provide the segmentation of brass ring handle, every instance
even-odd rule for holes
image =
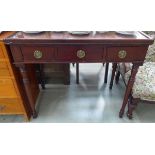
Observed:
[[[78,50],[77,53],[77,57],[81,59],[85,57],[86,54],[85,51],[81,50]]]
[[[41,59],[43,55],[41,51],[37,50],[35,51],[34,52],[34,57],[37,59]]]
[[[127,55],[127,52],[124,50],[122,50],[118,52],[118,56],[120,59],[124,59]]]

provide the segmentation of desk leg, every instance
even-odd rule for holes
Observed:
[[[104,83],[108,83],[107,82],[108,75],[109,63],[106,63],[105,73],[104,82]]]
[[[36,118],[38,114],[37,113],[35,109],[35,103],[33,103],[33,98],[31,90],[30,81],[28,75],[27,70],[25,65],[17,65],[17,68],[18,66],[22,77],[23,82],[27,97],[31,108],[31,113],[32,111],[33,118]]]
[[[112,68],[112,74],[109,88],[112,89],[113,85],[113,81],[114,81],[115,74],[117,67],[117,63],[113,63]]]
[[[119,113],[119,117],[122,118],[124,113],[125,108],[128,102],[132,88],[134,83],[135,77],[139,67],[141,64],[137,63],[139,64],[133,64],[133,65],[130,78],[127,85],[126,90],[124,97],[123,103]]]
[[[44,68],[43,64],[39,64],[39,76],[42,89],[45,89],[45,79],[44,72]]]
[[[76,63],[76,84],[79,84],[79,63]]]
[[[69,85],[70,83],[70,63],[66,63],[64,64],[63,64],[64,78],[64,85]]]

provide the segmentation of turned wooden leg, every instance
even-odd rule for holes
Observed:
[[[79,63],[76,63],[76,84],[79,84]]]
[[[125,108],[128,102],[129,97],[131,92],[131,90],[133,86],[135,77],[137,72],[140,65],[143,65],[140,63],[136,63],[138,64],[133,64],[133,65],[130,78],[127,85],[124,97],[123,101],[122,106],[119,113],[119,117],[122,118],[124,113]]]
[[[40,82],[42,89],[45,89],[45,79],[43,67],[44,67],[43,64],[39,64],[39,74],[40,78],[39,76]]]
[[[26,93],[26,95],[28,99],[31,109],[30,108],[33,118],[36,118],[38,114],[37,113],[35,107],[35,103],[33,102],[33,98],[30,84],[30,80],[28,76],[27,70],[25,66],[26,65],[17,65],[17,68],[18,66],[22,77],[23,82]]]
[[[110,63],[106,63],[105,72],[104,83],[107,83],[108,74],[109,64]]]
[[[113,63],[112,70],[112,74],[109,88],[112,89],[113,85],[113,81],[114,81],[115,74],[117,67],[117,63]]]
[[[117,73],[115,79],[115,83],[118,84],[120,75],[120,71],[117,71]]]
[[[44,75],[43,66],[42,64],[37,64],[36,67],[36,69],[38,77],[38,83],[41,84],[42,89],[45,89],[45,79]]]
[[[70,83],[70,63],[67,63],[63,65],[64,79],[64,85],[69,85]]]
[[[134,98],[131,96],[129,100],[128,105],[127,117],[130,119],[134,118],[133,117],[133,110],[135,110],[135,107],[136,109],[138,102],[141,100],[138,98]]]

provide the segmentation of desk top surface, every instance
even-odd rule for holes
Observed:
[[[134,35],[126,35],[118,34],[117,32],[113,31],[108,31],[103,33],[95,32],[92,31],[90,34],[84,35],[75,35],[65,31],[63,32],[56,32],[48,31],[44,31],[36,34],[30,34],[23,32],[18,32],[5,39],[6,43],[33,43],[41,43],[39,42],[46,43],[125,43],[143,43],[150,44],[154,41],[145,34],[144,33],[135,31]]]

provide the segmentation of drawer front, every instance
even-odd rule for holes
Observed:
[[[57,59],[62,61],[65,62],[70,62],[68,61],[77,62],[86,62],[84,61],[91,62],[103,62],[104,58],[104,51],[102,47],[100,46],[87,46],[89,47],[83,46],[61,46],[63,47],[59,47],[58,50],[57,55]]]
[[[10,77],[11,76],[9,70],[7,69],[0,69],[0,78]]]
[[[21,101],[20,100],[15,98],[16,99],[5,99],[7,98],[3,99],[0,98],[0,114],[4,114],[2,113],[7,114],[7,113],[10,114],[22,113],[23,111],[21,105],[20,106]]]
[[[0,59],[4,59],[5,58],[4,55],[2,51],[2,47],[0,45]]]
[[[21,47],[21,48],[23,56],[25,62],[39,62],[46,61],[50,61],[54,60],[54,58],[55,48],[49,47],[36,46],[34,47],[29,46],[27,47],[28,46],[25,46]]]
[[[17,97],[17,95],[14,85],[13,81],[10,79],[0,79],[0,98],[7,98],[11,97],[9,98],[13,97]]]
[[[0,61],[0,69],[8,69],[7,63],[5,62]]]
[[[111,47],[107,48],[106,60],[107,59],[109,61],[123,62],[126,61],[124,62],[139,61],[143,61],[145,58],[146,53],[147,49],[147,47]]]
[[[4,62],[0,62],[0,78],[3,77],[8,76],[6,77],[10,76],[9,68],[8,67],[6,63]]]

